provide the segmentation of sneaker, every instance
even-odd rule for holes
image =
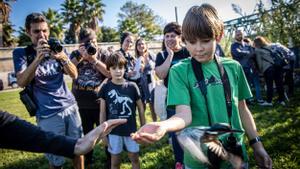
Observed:
[[[273,104],[269,102],[266,102],[266,101],[262,103],[259,103],[260,106],[273,106]]]
[[[286,106],[286,103],[284,101],[280,101],[279,104],[283,106]]]
[[[178,162],[176,162],[175,169],[184,169],[184,167],[182,163]]]
[[[285,91],[284,93],[285,99],[288,103],[289,102],[289,98],[287,93]]]
[[[263,99],[258,99],[257,102],[259,104],[261,104],[265,102]]]

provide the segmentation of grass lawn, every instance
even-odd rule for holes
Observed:
[[[250,106],[250,110],[252,111],[260,134],[262,136],[265,147],[272,158],[275,169],[281,169],[285,168],[292,169],[300,169],[300,112],[300,90],[298,90],[295,95],[290,101],[287,107],[284,107],[277,105],[272,108],[269,108],[257,106]],[[167,143],[167,139],[166,136],[163,140],[155,144],[146,146],[141,146],[140,161],[141,159],[141,168],[146,169],[168,169],[172,168],[172,164],[174,161],[171,151],[171,147]],[[33,168],[40,169],[44,169],[48,168],[47,161],[42,154],[0,149],[0,169],[29,169]],[[19,100],[18,89],[17,91],[1,92],[0,95],[0,109],[10,112],[30,122],[35,123],[35,118],[30,118],[23,105]],[[105,162],[103,146],[98,145],[95,149],[94,155],[96,159],[96,162],[92,168],[102,169]],[[123,154],[123,163],[121,168],[127,169],[132,168],[127,157],[126,159],[126,154]],[[254,158],[252,154],[252,150],[249,147],[250,164],[254,167]],[[69,159],[63,168],[71,168],[71,163]],[[148,122],[151,121],[149,111],[148,109],[146,114]]]

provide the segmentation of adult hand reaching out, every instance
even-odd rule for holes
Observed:
[[[82,138],[78,139],[75,146],[74,150],[74,154],[79,155],[85,154],[92,150],[98,141],[102,138],[109,134],[111,130],[119,125],[126,123],[128,121],[125,119],[112,119],[114,120],[109,120],[103,123],[91,131]]]

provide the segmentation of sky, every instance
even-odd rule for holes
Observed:
[[[178,16],[178,20],[180,25],[187,11],[191,6],[196,5],[200,5],[203,3],[208,3],[214,6],[218,10],[219,14],[224,21],[240,17],[240,16],[233,11],[231,4],[233,3],[239,5],[246,14],[252,14],[256,3],[259,0],[131,0],[134,2],[141,4],[145,4],[153,10],[155,15],[159,15],[166,23],[176,21],[175,16],[175,7],[177,7]],[[64,0],[18,0],[12,4],[11,2],[12,11],[10,16],[10,20],[14,26],[17,31],[20,26],[24,26],[26,16],[33,12],[38,12],[45,11],[49,8],[59,11]],[[103,25],[115,28],[117,28],[117,22],[118,18],[117,16],[120,11],[121,6],[125,4],[129,0],[101,0],[107,6],[104,8],[105,12],[103,20],[100,26]],[[263,0],[263,2],[268,2],[268,0]]]

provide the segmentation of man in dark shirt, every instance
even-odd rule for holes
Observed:
[[[236,30],[235,35],[235,41],[231,46],[231,54],[233,59],[237,61],[241,64],[246,76],[248,83],[251,87],[255,87],[256,97],[257,103],[261,105],[264,101],[262,98],[260,90],[260,85],[258,72],[255,70],[255,66],[253,61],[254,57],[254,48],[248,44],[243,41],[244,37],[244,33],[240,30]],[[253,99],[252,97],[251,99],[247,99],[248,103],[252,103]]]
[[[92,150],[98,141],[105,136],[115,127],[126,122],[126,119],[122,119],[110,120],[104,123],[93,130],[87,134],[82,138],[77,139],[66,136],[58,135],[51,132],[43,131],[38,127],[9,113],[0,110],[0,131],[1,135],[0,144],[0,148],[20,150],[26,151],[37,152],[41,153],[42,152],[50,153],[67,157],[72,158],[76,155],[82,155],[87,153]]]

